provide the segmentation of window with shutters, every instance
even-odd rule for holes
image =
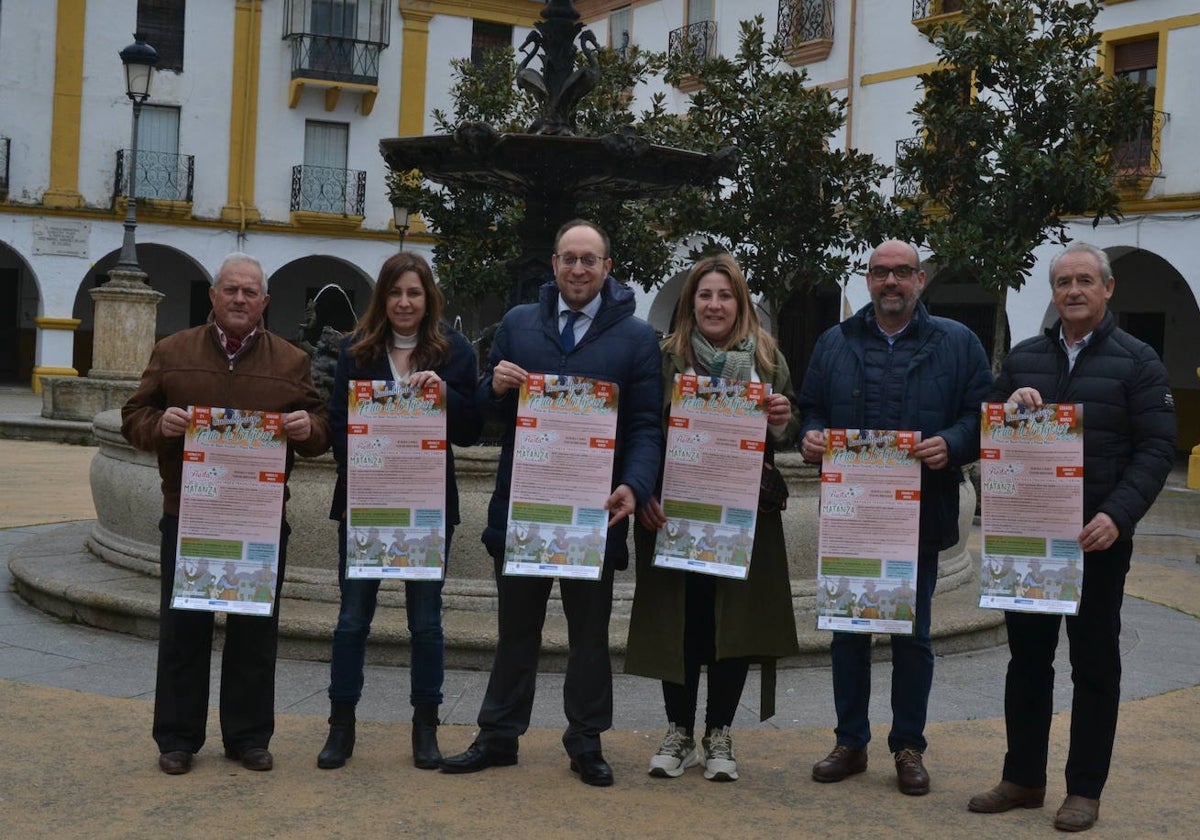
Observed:
[[[143,35],[146,42],[155,49],[158,55],[157,70],[183,71],[184,48],[185,0],[138,0],[137,9],[137,31]]]
[[[1142,121],[1133,137],[1119,146],[1113,153],[1118,174],[1127,177],[1155,177],[1161,175],[1161,165],[1158,158],[1158,141],[1166,114],[1156,110]],[[1114,76],[1128,79],[1146,87],[1153,102],[1157,86],[1159,37],[1154,37],[1117,44],[1109,47],[1111,51],[1112,71]]]
[[[486,53],[496,50],[507,50],[513,46],[513,25],[477,20],[472,20],[471,63],[477,67],[482,67]]]

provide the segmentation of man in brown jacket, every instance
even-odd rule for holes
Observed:
[[[210,291],[213,311],[210,323],[173,334],[156,344],[138,389],[122,409],[122,433],[136,448],[157,453],[163,493],[159,643],[153,734],[160,751],[159,768],[168,775],[186,774],[205,740],[214,613],[171,608],[175,568],[184,439],[191,406],[212,406],[283,413],[283,429],[288,440],[287,469],[289,475],[295,452],[310,458],[328,449],[329,431],[324,405],[313,385],[308,355],[266,330],[261,317],[269,301],[265,275],[257,259],[237,252],[223,260]],[[274,682],[278,621],[277,606],[268,617],[229,614],[227,620],[222,662],[220,717],[225,755],[252,770],[271,770],[274,761],[268,749],[274,726]],[[283,579],[289,528],[284,520],[279,540],[278,581]]]

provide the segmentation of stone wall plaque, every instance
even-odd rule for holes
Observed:
[[[90,221],[58,219],[36,219],[32,225],[34,255],[60,255],[87,258],[90,227]]]

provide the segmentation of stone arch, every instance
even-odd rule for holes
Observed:
[[[361,315],[368,303],[374,286],[374,278],[358,266],[344,259],[329,255],[310,255],[293,260],[283,265],[269,276],[269,291],[271,299],[266,315],[268,326],[274,332],[290,340],[296,340],[306,316],[305,309],[308,302],[320,289],[329,284],[339,285],[346,293],[356,313]]]
[[[147,275],[147,284],[165,295],[156,310],[155,340],[206,321],[210,307],[207,292],[211,280],[211,274],[191,255],[175,247],[156,243],[136,245],[138,265]],[[81,322],[76,334],[73,357],[74,367],[83,375],[92,367],[94,304],[88,292],[108,282],[108,273],[118,264],[120,249],[111,251],[95,263],[81,280],[76,292],[72,312]]]
[[[1179,450],[1186,451],[1200,443],[1200,382],[1197,378],[1196,360],[1200,357],[1200,312],[1196,294],[1181,271],[1168,260],[1155,252],[1131,246],[1117,246],[1104,249],[1109,258],[1116,284],[1109,308],[1121,328],[1154,347],[1166,366],[1176,406]],[[1057,321],[1058,314],[1052,300],[1043,318],[1043,327],[1049,327]]]
[[[42,312],[44,301],[38,279],[28,259],[8,243],[0,242],[0,381],[29,383],[36,361],[37,327],[36,319]]]
[[[949,318],[961,322],[973,331],[979,339],[990,361],[993,354],[993,342],[996,326],[997,299],[995,293],[982,287],[977,280],[962,272],[956,272],[938,267],[936,263],[927,261],[922,264],[928,278],[922,298],[931,314]],[[1011,346],[1011,327],[1006,311],[1004,345],[1006,352]]]

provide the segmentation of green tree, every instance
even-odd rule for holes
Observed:
[[[389,174],[389,198],[420,213],[436,238],[434,257],[441,286],[449,298],[460,305],[468,305],[493,295],[506,300],[511,282],[509,264],[520,256],[519,224],[526,210],[522,201],[504,193],[438,186],[422,179],[418,171]],[[478,66],[466,59],[453,61],[452,112],[435,110],[433,117],[437,132],[449,134],[465,122],[484,122],[500,132],[524,133],[537,115],[537,103],[515,85],[514,53],[511,49],[491,51]],[[578,213],[601,224],[611,234],[614,276],[649,290],[676,268],[672,246],[650,227],[654,217],[644,201],[598,201],[579,204]],[[580,135],[598,136],[636,127],[636,116],[631,110],[628,92],[643,79],[662,70],[663,56],[631,48],[622,56],[610,48],[599,51],[600,84],[582,101],[577,119]]]
[[[686,49],[673,56],[665,78],[676,86],[689,77],[702,81],[702,88],[693,94],[684,120],[658,112],[646,117],[661,138],[676,145],[710,152],[733,144],[739,153],[733,174],[721,182],[719,191],[689,191],[666,203],[660,225],[673,236],[699,236],[694,254],[727,249],[739,262],[753,290],[762,294],[777,311],[794,292],[821,284],[843,282],[854,269],[853,255],[891,235],[904,236],[915,227],[916,216],[897,211],[878,189],[890,170],[868,154],[834,147],[830,142],[845,123],[845,101],[824,87],[811,85],[805,71],[795,71],[785,61],[783,43],[765,40],[762,16],[742,23],[736,56],[706,58]]]
[[[920,186],[917,204],[929,210],[927,240],[940,267],[968,275],[996,294],[997,307],[992,358],[997,369],[1005,354],[1006,292],[1024,285],[1034,264],[1033,250],[1050,239],[1067,242],[1066,222],[1073,217],[1120,219],[1112,150],[1151,116],[1146,89],[1123,79],[1106,77],[1095,61],[1099,37],[1093,27],[1100,0],[966,0],[961,20],[944,24],[930,36],[938,51],[938,69],[920,76],[925,95],[914,111],[921,139],[899,157],[899,175]]]

